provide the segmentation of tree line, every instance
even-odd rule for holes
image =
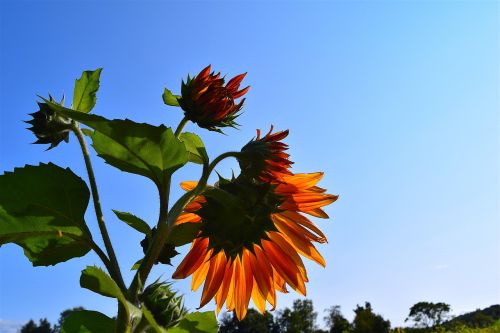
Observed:
[[[274,315],[269,312],[262,313],[250,308],[244,320],[239,321],[233,313],[226,313],[221,316],[219,333],[393,333],[459,332],[462,327],[475,328],[485,328],[497,325],[500,318],[500,305],[494,305],[482,310],[478,310],[461,315],[454,318],[450,316],[451,308],[447,303],[418,302],[411,307],[405,322],[409,325],[404,328],[398,327],[392,328],[390,321],[374,311],[370,303],[366,302],[362,305],[357,305],[354,310],[354,317],[352,321],[347,320],[343,314],[339,305],[333,306],[326,310],[323,319],[326,329],[320,329],[318,323],[318,314],[314,309],[312,299],[294,300],[292,307],[277,311]],[[60,333],[63,322],[73,311],[79,311],[85,309],[79,306],[62,312],[58,321],[53,327],[47,319],[40,319],[38,323],[31,320],[21,328],[20,333]]]

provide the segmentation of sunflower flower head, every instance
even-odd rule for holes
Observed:
[[[243,96],[249,90],[249,86],[240,90],[240,85],[246,73],[238,75],[231,79],[224,85],[225,79],[218,73],[211,72],[211,66],[209,65],[193,78],[188,77],[186,82],[182,81],[181,96],[178,100],[179,104],[184,111],[186,118],[196,123],[201,127],[213,131],[221,132],[220,128],[227,127],[234,127],[238,124],[234,121],[239,115],[240,110],[243,106],[245,99],[243,99],[238,102],[236,100]]]
[[[69,142],[69,133],[71,130],[71,124],[70,120],[57,114],[51,109],[47,103],[38,102],[39,109],[37,112],[31,113],[32,119],[25,122],[33,126],[27,129],[33,132],[37,139],[34,143],[37,144],[50,144],[49,150],[57,146],[62,141]],[[55,103],[55,100],[49,94],[50,101]],[[64,96],[62,100],[59,104],[64,104]]]
[[[261,137],[261,132],[257,128],[257,136],[245,145],[241,150],[238,160],[243,175],[251,178],[258,179],[262,181],[271,181],[277,179],[282,175],[291,174],[289,169],[293,163],[289,159],[289,155],[285,152],[289,146],[281,141],[288,136],[288,130],[272,133],[274,127],[272,126],[265,136]]]
[[[303,214],[321,217],[328,217],[321,208],[337,200],[337,196],[326,194],[324,190],[316,185],[322,177],[322,173],[302,174],[290,174],[282,175],[280,182],[265,182],[241,176],[230,180],[222,179],[213,187],[208,188],[204,193],[193,200],[179,217],[177,223],[201,223],[200,232],[193,242],[190,250],[173,274],[173,278],[182,279],[192,275],[192,289],[197,290],[204,282],[200,308],[214,298],[218,312],[225,303],[227,311],[234,311],[239,320],[244,319],[251,299],[261,312],[265,311],[268,302],[274,310],[276,306],[276,291],[287,293],[289,287],[305,295],[308,278],[301,256],[313,260],[324,267],[325,261],[312,243],[326,243],[326,237],[316,225]],[[186,191],[196,186],[194,182],[187,182],[181,185]]]

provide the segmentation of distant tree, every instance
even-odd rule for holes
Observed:
[[[61,312],[58,321],[58,323],[54,325],[54,333],[60,333],[65,320],[74,312],[77,311],[86,310],[82,307],[80,306],[69,309],[67,309]]]
[[[366,302],[364,307],[358,305],[354,311],[355,313],[355,317],[352,324],[352,333],[386,333],[390,332],[390,321],[386,320],[380,315],[374,313],[371,306],[370,302]]]
[[[317,328],[315,322],[316,322],[317,314],[314,310],[312,300],[295,300],[292,309],[286,308],[278,313],[276,320],[280,333],[315,333]]]
[[[51,326],[50,322],[46,319],[45,318],[39,320],[39,324],[38,325],[32,320],[31,320],[21,328],[20,333],[54,333],[54,331],[51,327]]]
[[[437,303],[427,302],[419,302],[410,307],[410,312],[408,316],[405,321],[412,320],[415,324],[416,328],[417,327],[427,328],[442,324],[444,320],[448,317],[448,315],[451,310],[450,305],[441,302]]]
[[[231,314],[227,313],[222,317],[221,324],[219,329],[219,333],[279,333],[278,328],[274,322],[273,316],[268,312],[266,312],[263,314],[253,309],[249,309],[245,318],[241,321],[238,320],[234,313]]]
[[[339,333],[348,332],[351,326],[348,320],[343,316],[341,312],[341,307],[338,305],[336,305],[326,310],[327,314],[324,318],[325,321],[330,333]]]

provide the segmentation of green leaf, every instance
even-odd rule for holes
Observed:
[[[163,100],[166,105],[179,107],[178,99],[182,96],[176,95],[175,95],[168,89],[166,87],[162,96]]]
[[[141,175],[152,179],[159,188],[164,188],[170,175],[188,162],[188,153],[183,143],[173,135],[172,129],[164,126],[155,126],[147,124],[134,122],[130,120],[109,120],[100,116],[73,111],[48,101],[50,107],[55,111],[65,116],[82,123],[94,129],[94,134],[88,133],[93,141],[93,146],[97,153],[109,164],[123,171]]]
[[[175,246],[181,246],[192,242],[195,237],[196,237],[201,226],[201,223],[193,223],[187,222],[174,226],[166,241],[166,244],[171,244]]]
[[[187,132],[180,134],[179,139],[184,143],[189,154],[189,161],[195,163],[202,164],[207,163],[209,159],[203,142],[199,136],[193,133]]]
[[[174,327],[167,330],[167,333],[218,333],[218,325],[216,317],[214,311],[208,311],[206,312],[196,312],[188,314],[185,318],[180,321],[178,325]]]
[[[99,81],[102,68],[99,68],[94,71],[84,71],[81,77],[75,81],[72,109],[82,112],[86,113],[90,112],[96,103],[96,93],[99,88]]]
[[[43,266],[52,265],[85,255],[90,249],[87,240],[90,234],[84,220],[84,216],[89,200],[90,194],[85,182],[71,171],[49,163],[36,166],[27,165],[22,168],[17,168],[12,172],[7,172],[0,176],[0,244],[15,243],[23,248],[25,254],[34,266]]]
[[[139,268],[141,263],[142,263],[143,259],[139,259],[139,260],[135,262],[133,266],[131,267],[131,271],[136,270]]]
[[[104,296],[118,299],[125,308],[127,317],[138,318],[139,320],[143,313],[134,305],[126,300],[125,296],[116,283],[108,274],[98,267],[94,266],[87,266],[82,272],[80,279],[80,284],[82,288],[85,288]]]
[[[94,266],[87,266],[82,272],[80,279],[80,283],[81,287],[88,289],[104,296],[125,300],[124,296],[120,289],[114,280],[109,276],[103,270],[98,267]]]
[[[119,219],[138,231],[146,235],[150,235],[151,233],[151,229],[150,227],[145,221],[134,215],[126,212],[121,212],[116,210],[112,210]]]
[[[69,316],[64,322],[60,333],[93,333],[114,332],[115,328],[115,320],[112,319],[101,313],[96,311],[83,310],[81,311],[76,311],[72,312]]]

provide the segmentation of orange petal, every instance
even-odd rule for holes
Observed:
[[[201,217],[196,214],[192,213],[181,213],[177,219],[175,223],[175,225],[177,225],[185,223],[196,223],[201,221]]]
[[[210,267],[206,277],[206,281],[204,286],[200,303],[200,308],[202,307],[212,299],[220,287],[224,277],[225,273],[226,263],[227,263],[226,258],[224,252],[220,252],[210,259]]]
[[[254,280],[253,284],[252,295],[251,297],[255,305],[261,313],[264,313],[266,309],[266,298],[263,294],[258,286],[256,281]]]
[[[207,249],[208,243],[208,238],[198,238],[193,241],[191,249],[183,260],[179,265],[175,271],[172,276],[175,279],[182,279],[187,277],[197,270],[204,260]]]
[[[305,285],[298,267],[296,267],[292,259],[278,246],[271,241],[263,240],[262,243],[266,255],[269,260],[278,273],[285,279],[286,283],[290,285],[293,289],[305,296],[306,294],[306,290]]]
[[[180,183],[180,187],[186,191],[188,191],[192,190],[197,186],[198,182],[199,181],[184,181]]]
[[[219,313],[224,303],[225,302],[229,292],[231,283],[233,276],[234,266],[231,258],[229,258],[226,264],[224,276],[222,285],[220,289],[218,290],[215,298],[216,304],[216,310],[217,314]]]
[[[307,273],[303,263],[300,257],[297,253],[295,248],[287,242],[280,233],[276,232],[268,232],[267,234],[272,241],[283,250],[283,252],[287,254],[293,262],[298,269],[301,275],[302,279],[306,282],[308,281]]]
[[[312,222],[307,218],[300,214],[296,212],[290,211],[285,211],[287,212],[282,212],[278,214],[276,214],[280,217],[287,219],[287,220],[290,224],[295,223],[299,224],[307,228],[315,233],[326,241],[326,237],[318,227]]]
[[[207,273],[209,269],[211,261],[210,258],[212,250],[209,250],[206,254],[205,258],[204,258],[203,262],[197,270],[193,273],[191,285],[191,290],[196,291],[200,286],[207,276]]]

